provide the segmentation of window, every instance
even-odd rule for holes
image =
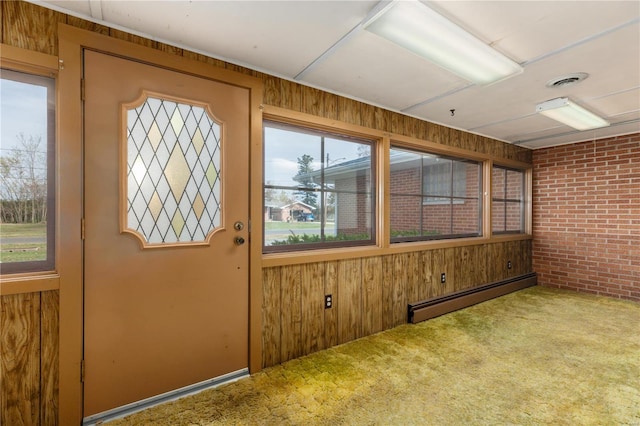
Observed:
[[[375,186],[373,141],[285,124],[266,121],[264,128],[264,252],[286,251],[373,244],[375,240]]]
[[[524,171],[494,165],[492,172],[492,228],[494,234],[507,233],[525,233],[525,210],[524,206],[525,184],[525,175]]]
[[[436,162],[431,164],[425,164],[423,170],[423,193],[433,195],[442,195],[453,194],[454,198],[453,203],[463,203],[462,199],[465,195],[466,191],[466,166],[464,162],[436,159]],[[449,197],[430,197],[423,200],[423,204],[446,204],[450,203]]]
[[[482,232],[482,164],[475,161],[419,152],[406,149],[393,147],[390,152],[391,242],[400,242],[481,236]]]
[[[0,119],[2,123],[0,137],[0,233],[3,241],[0,250],[0,261],[3,274],[25,272],[54,270],[54,256],[55,203],[54,192],[55,79],[2,69],[0,81]]]

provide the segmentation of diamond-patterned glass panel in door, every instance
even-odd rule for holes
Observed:
[[[211,118],[205,108],[147,96],[145,102],[134,108],[126,110],[127,126],[127,167],[126,171],[127,189],[126,227],[142,235],[148,244],[154,245],[205,241],[208,234],[220,225],[221,179],[221,126]]]

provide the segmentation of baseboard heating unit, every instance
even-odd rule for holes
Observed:
[[[417,323],[423,321],[451,312],[532,286],[537,285],[537,274],[534,272],[465,290],[437,297],[414,303],[408,304],[408,322],[413,323]]]

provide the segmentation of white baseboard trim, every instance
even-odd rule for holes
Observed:
[[[171,401],[193,395],[208,389],[214,388],[223,384],[230,383],[249,376],[249,370],[246,368],[233,372],[171,391],[135,402],[99,413],[84,418],[82,424],[89,426],[102,424],[115,419],[124,417],[143,410]]]

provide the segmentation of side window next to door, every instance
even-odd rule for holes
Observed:
[[[55,156],[55,80],[51,78],[2,69],[0,81],[0,119],[2,123],[0,140],[0,274],[55,270],[54,232],[55,228]]]

